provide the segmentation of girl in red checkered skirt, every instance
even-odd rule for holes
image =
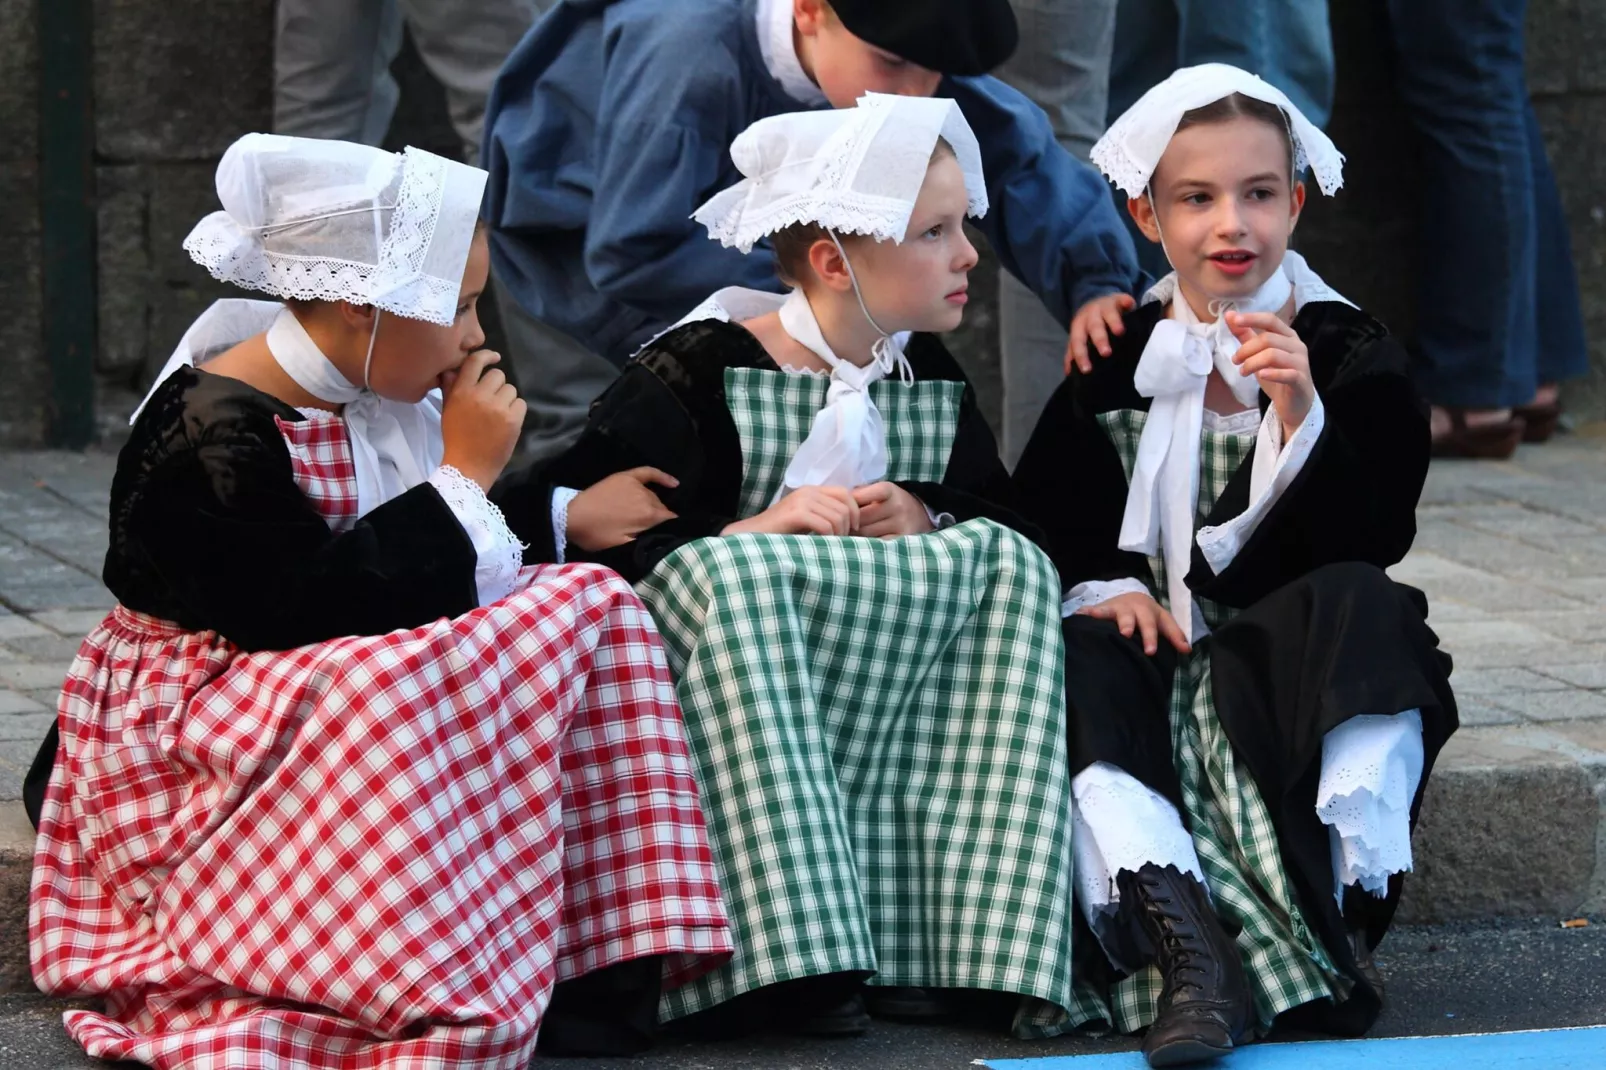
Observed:
[[[524,1067],[537,1045],[554,1052],[637,1050],[650,1035],[660,992],[726,959],[731,948],[673,688],[650,617],[625,582],[597,565],[563,565],[564,545],[521,546],[485,495],[516,443],[524,407],[483,344],[474,304],[486,281],[489,252],[476,224],[485,172],[423,153],[251,134],[230,148],[217,173],[222,210],[200,222],[185,247],[218,278],[280,297],[284,302],[221,300],[194,324],[136,416],[114,480],[105,579],[120,604],[84,643],[62,691],[58,721],[30,776],[29,802],[39,830],[29,925],[34,979],[48,993],[102,998],[104,1009],[68,1011],[65,1026],[90,1055],[158,1067]],[[632,521],[646,470],[588,489],[557,531]]]

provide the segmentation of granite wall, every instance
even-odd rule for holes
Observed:
[[[159,368],[194,315],[223,290],[190,262],[179,245],[191,224],[216,205],[211,182],[216,159],[235,136],[270,124],[273,0],[93,0],[98,322],[97,383],[102,432],[114,438],[144,383]],[[1351,161],[1345,189],[1333,203],[1313,203],[1301,232],[1302,247],[1331,281],[1404,334],[1411,329],[1415,247],[1415,136],[1392,97],[1389,52],[1381,25],[1381,0],[1343,0],[1332,5],[1341,86],[1331,132]],[[1594,354],[1594,373],[1571,390],[1572,405],[1584,416],[1606,419],[1606,48],[1606,0],[1531,0],[1529,52],[1532,87],[1572,227]],[[46,441],[49,368],[42,346],[40,325],[36,7],[40,0],[0,0],[0,377],[0,445],[35,445]],[[408,49],[397,63],[404,105],[389,140],[452,151],[438,87]],[[973,302],[964,335],[955,342],[989,400],[996,398],[996,351],[991,301]],[[992,288],[980,279],[972,292],[988,295]]]

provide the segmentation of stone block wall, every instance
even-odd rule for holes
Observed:
[[[211,185],[217,158],[239,133],[268,127],[271,117],[273,0],[94,0],[99,408],[104,432],[114,439],[144,384],[164,362],[189,321],[224,289],[188,260],[179,244],[196,219],[217,206]],[[1416,136],[1395,99],[1381,0],[1335,0],[1331,7],[1339,64],[1339,96],[1331,131],[1350,159],[1345,188],[1334,202],[1314,197],[1300,232],[1300,246],[1331,281],[1404,335],[1412,331],[1416,249]],[[1569,401],[1584,418],[1606,418],[1606,54],[1606,0],[1531,0],[1529,53],[1532,88],[1571,226],[1594,359],[1593,374],[1570,390]],[[39,445],[45,436],[49,371],[40,342],[36,0],[0,0],[0,320],[0,445]],[[404,98],[389,142],[452,151],[438,88],[409,49],[395,65]],[[988,411],[997,412],[997,375],[992,266],[984,263],[956,350],[971,370]]]
[[[230,143],[244,132],[270,128],[274,0],[96,0],[94,11],[98,250],[97,271],[99,330],[97,366],[102,424],[114,436],[143,386],[165,362],[190,322],[226,289],[191,262],[180,243],[199,217],[218,207],[213,185],[216,163]]]
[[[41,292],[39,219],[36,0],[0,0],[0,442],[40,442],[45,432],[45,399],[51,390],[47,367],[41,357]]]

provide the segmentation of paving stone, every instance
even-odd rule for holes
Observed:
[[[26,660],[39,664],[60,667],[64,670],[76,656],[81,642],[81,638],[69,638],[53,634],[42,637],[8,640],[3,645]]]
[[[1553,581],[1515,580],[1487,568],[1474,566],[1422,548],[1420,544],[1402,561],[1389,569],[1389,575],[1397,581],[1421,588],[1428,593],[1431,614],[1437,601],[1447,599],[1495,615],[1516,611],[1581,610],[1590,604],[1568,593],[1569,577],[1560,577]]]
[[[37,707],[32,711],[18,711],[0,717],[0,743],[32,743],[36,749],[47,733],[51,724],[55,722],[55,712],[48,707]]]
[[[1429,600],[1429,623],[1435,627],[1444,623],[1475,621],[1486,621],[1493,618],[1490,611],[1466,604],[1447,597],[1441,597],[1436,590]]]
[[[0,741],[0,802],[21,800],[22,782],[38,750],[40,740]]]
[[[1503,619],[1515,623],[1531,626],[1570,641],[1589,643],[1606,641],[1606,610],[1584,611],[1568,609],[1559,609],[1552,611],[1524,611],[1505,614]]]
[[[1465,728],[1469,727],[1499,725],[1511,725],[1523,723],[1525,719],[1521,715],[1497,702],[1489,696],[1474,694],[1464,697],[1457,685],[1457,710],[1461,726]]]
[[[1606,576],[1606,556],[1592,562],[1578,562],[1568,557],[1509,539],[1453,524],[1424,525],[1419,530],[1415,546],[1462,564],[1512,580],[1536,577],[1567,579],[1581,575]],[[1541,608],[1522,605],[1517,608]]]
[[[0,662],[0,685],[20,691],[60,687],[66,671],[66,666],[28,662]]]
[[[1606,662],[1597,661],[1570,665],[1560,665],[1546,666],[1543,671],[1545,675],[1559,679],[1580,688],[1593,689],[1606,689]]]
[[[1489,669],[1457,667],[1451,678],[1451,683],[1458,695],[1474,695],[1497,694],[1504,692],[1518,692],[1568,689],[1569,683],[1523,668],[1510,667]]]
[[[1458,646],[1478,648],[1497,644],[1513,648],[1537,648],[1557,645],[1559,637],[1530,624],[1498,619],[1482,621],[1450,622],[1436,628],[1442,646],[1454,653]]]
[[[59,634],[71,638],[80,638],[102,623],[106,614],[93,610],[84,611],[47,611],[33,614],[32,619]]]
[[[53,635],[51,631],[25,616],[6,612],[0,619],[0,642],[8,642],[14,639],[30,638]]]
[[[1504,694],[1498,700],[1500,704],[1538,722],[1560,721],[1586,719],[1606,719],[1606,696],[1598,692],[1576,689],[1550,691]]]
[[[1549,666],[1564,666],[1595,662],[1606,662],[1606,643],[1560,643],[1542,648],[1526,650],[1528,661],[1513,664],[1527,664],[1541,671],[1548,671]]]
[[[47,709],[53,710],[57,708],[60,694],[60,684],[53,687],[27,690],[22,692],[30,699]],[[65,670],[62,677],[65,678]]]
[[[47,711],[51,708],[41,704],[19,691],[0,687],[0,720],[4,720],[5,716],[35,714]]]

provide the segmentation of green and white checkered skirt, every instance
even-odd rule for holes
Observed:
[[[1195,642],[1192,653],[1180,660],[1172,691],[1171,722],[1174,755],[1181,782],[1186,817],[1217,912],[1230,927],[1241,927],[1238,944],[1254,993],[1257,1016],[1263,1028],[1284,1011],[1319,998],[1345,999],[1350,988],[1305,920],[1282,863],[1275,830],[1258,786],[1239,764],[1216,714],[1209,661],[1209,636]],[[1198,515],[1200,524],[1252,448],[1255,438],[1206,431],[1202,437]],[[1146,1027],[1154,1019],[1162,982],[1152,967],[1120,982],[1109,994],[1113,1025],[1128,1032]],[[1117,409],[1098,418],[1122,458],[1129,480],[1147,413]],[[1206,599],[1198,599],[1206,622],[1213,630],[1231,618],[1232,610]],[[1163,559],[1151,557],[1159,601],[1166,602],[1167,581]]]
[[[1032,542],[998,525],[978,520],[928,535],[893,540],[755,535],[708,538],[684,546],[661,563],[637,588],[656,618],[677,680],[716,860],[738,948],[729,965],[664,995],[663,1017],[681,1017],[769,983],[839,971],[874,971],[874,983],[990,989],[1022,993],[1017,1033],[1040,1036],[1071,1029],[1071,860],[1057,577],[1051,563]],[[744,512],[764,509],[825,398],[823,379],[735,369],[727,373],[727,391],[744,449]],[[956,425],[960,384],[883,385],[876,398],[889,430],[890,479],[941,480]]]

